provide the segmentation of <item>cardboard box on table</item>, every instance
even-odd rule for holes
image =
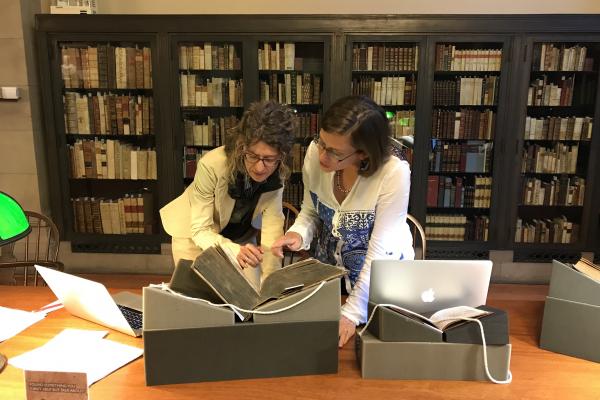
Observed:
[[[442,331],[419,319],[406,316],[387,307],[378,307],[369,325],[368,329],[375,338],[385,342],[442,342],[455,343],[482,344],[479,326],[473,322],[467,322],[454,325]],[[481,306],[477,308],[493,313],[479,318],[483,325],[487,344],[494,345],[503,345],[509,343],[508,324],[508,317],[506,311],[487,306]],[[370,302],[368,306],[368,315],[370,316],[376,304]]]
[[[185,298],[154,287],[143,288],[144,304],[143,327],[146,385],[154,385],[208,381],[336,373],[338,366],[338,328],[340,312],[340,279],[333,279],[302,304],[280,313],[268,315],[254,315],[254,322],[235,322],[234,312],[227,308],[216,307],[203,302]],[[313,291],[313,287],[258,308],[263,311],[282,308],[303,298]]]
[[[474,344],[434,342],[384,342],[374,337],[368,330],[362,336],[357,338],[357,357],[361,370],[362,377],[367,379],[446,380],[488,380],[485,373],[483,358],[483,346]],[[487,350],[489,371],[494,379],[503,380],[507,379],[510,364],[511,344],[505,345],[488,345]]]
[[[593,361],[600,362],[600,345],[598,339],[600,335],[600,282],[589,277],[554,259],[549,291],[545,304],[540,341],[540,347],[552,351]]]
[[[427,324],[384,307],[379,307],[375,312],[373,319],[362,337],[357,337],[356,351],[363,378],[380,379],[392,379],[469,380],[488,380],[484,370],[483,349],[480,339],[479,327],[475,324],[466,324],[456,327],[457,331],[452,333],[453,340],[467,339],[475,343],[449,343],[444,340],[448,332],[443,333]],[[491,342],[500,344],[487,346],[488,362],[489,371],[493,378],[499,380],[507,380],[510,364],[511,346],[508,342],[508,325],[506,313],[497,309],[497,314],[485,324],[494,332],[486,332],[486,338],[492,338]],[[369,316],[375,305],[369,304]]]

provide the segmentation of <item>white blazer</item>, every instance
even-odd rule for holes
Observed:
[[[219,244],[230,256],[234,261],[239,251],[240,245],[219,234],[228,224],[236,201],[228,195],[228,180],[226,164],[227,156],[223,147],[219,147],[207,153],[198,163],[193,183],[178,197],[160,210],[161,219],[165,231],[174,238],[191,239],[195,245],[201,249],[206,249],[215,244]],[[280,267],[280,260],[271,254],[270,248],[273,242],[283,234],[284,216],[282,210],[282,202],[283,188],[274,191],[266,192],[261,194],[253,214],[253,226],[261,231],[261,244],[265,249],[262,266],[262,279],[272,272]]]

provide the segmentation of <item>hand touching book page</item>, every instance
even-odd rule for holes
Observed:
[[[231,304],[247,310],[251,310],[271,300],[281,298],[301,290],[315,286],[321,282],[340,277],[346,273],[345,269],[322,263],[312,258],[294,263],[272,273],[263,281],[260,288],[254,287],[237,266],[231,262],[226,253],[217,245],[205,250],[194,262],[191,269],[196,274],[198,279],[205,284],[207,288],[206,292],[212,293],[223,302]],[[241,313],[244,320],[250,316],[246,313]]]

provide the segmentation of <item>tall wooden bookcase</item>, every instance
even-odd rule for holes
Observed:
[[[481,15],[415,16],[287,15],[255,16],[107,15],[85,16],[43,15],[37,16],[38,65],[43,84],[47,158],[51,181],[52,216],[75,251],[156,252],[170,238],[161,230],[158,209],[181,193],[191,180],[196,160],[201,153],[221,144],[223,130],[233,124],[250,102],[269,97],[291,105],[302,119],[292,162],[296,170],[287,186],[286,201],[298,204],[301,182],[302,150],[318,129],[321,115],[336,98],[356,92],[374,97],[388,112],[395,136],[413,142],[410,210],[429,231],[428,258],[488,258],[491,250],[512,250],[516,261],[572,260],[585,251],[600,253],[600,139],[595,119],[599,112],[600,15]],[[129,136],[73,135],[63,97],[70,90],[78,96],[96,95],[94,88],[64,89],[61,48],[69,44],[86,47],[101,44],[133,48],[148,46],[152,55],[152,89],[111,91],[121,95],[153,97],[153,135]],[[93,138],[124,141],[138,147],[156,149],[157,181],[71,179],[68,145]],[[146,233],[111,234],[81,233],[71,199],[89,197],[115,199],[144,192],[152,192],[152,209],[146,212],[156,225]],[[571,58],[584,47],[594,66],[580,70],[540,71],[542,52],[564,52]],[[528,106],[528,93],[544,89],[544,83],[567,88],[572,80],[574,105]],[[550,169],[534,157],[572,154],[571,169]],[[550,123],[560,127],[562,117],[569,129],[585,125],[586,136],[547,136]],[[569,234],[553,234],[553,243],[544,243],[551,233],[548,224],[569,229]],[[542,131],[531,134],[531,120]],[[549,88],[548,96],[557,97],[556,89]]]
[[[364,95],[370,97],[385,110],[390,122],[392,134],[404,147],[404,154],[411,165],[411,181],[419,180],[419,159],[414,157],[415,141],[428,132],[422,122],[422,117],[426,112],[425,80],[426,76],[426,52],[427,44],[425,36],[411,35],[382,35],[378,34],[362,35],[349,34],[346,38],[344,57],[344,67],[347,84],[344,88],[344,94]],[[408,212],[415,214],[416,209],[415,192],[411,190],[411,199]]]
[[[515,111],[519,118],[514,129],[517,135],[512,175],[516,184],[511,187],[513,199],[507,216],[510,223],[508,246],[514,250],[514,260],[548,261],[552,259],[575,260],[585,250],[598,252],[599,214],[598,200],[600,139],[596,121],[600,111],[599,97],[600,36],[591,34],[545,34],[524,36],[522,40],[522,57],[518,58],[519,79],[515,104],[520,110]]]
[[[258,36],[258,46],[256,52],[257,58],[254,70],[258,69],[259,86],[258,91],[258,100],[274,100],[292,107],[296,112],[299,123],[290,157],[291,175],[284,190],[284,200],[299,209],[303,198],[302,167],[305,153],[310,141],[318,134],[324,102],[328,101],[329,87],[329,62],[331,43],[330,38],[305,35],[288,35],[281,37],[270,35]]]
[[[223,144],[225,130],[231,127],[238,121],[249,99],[245,87],[245,66],[247,62],[248,44],[239,36],[191,35],[172,35],[170,49],[172,69],[175,73],[170,76],[173,102],[172,106],[177,112],[172,114],[172,123],[176,131],[182,133],[173,135],[174,151],[173,157],[181,159],[179,178],[175,184],[176,192],[180,192],[192,181],[196,171],[196,161],[206,152]]]
[[[161,237],[156,206],[159,202],[158,182],[164,171],[161,162],[160,108],[156,101],[154,86],[158,64],[155,56],[157,52],[156,37],[152,35],[126,34],[119,35],[107,34],[70,33],[53,35],[39,47],[47,56],[39,62],[46,70],[43,100],[46,120],[48,158],[51,168],[53,214],[63,216],[57,221],[65,238],[71,241],[72,251],[160,253]]]
[[[311,139],[317,134],[324,103],[328,99],[329,85],[329,62],[331,43],[330,37],[321,35],[289,35],[283,36],[261,35],[188,35],[173,34],[171,38],[172,69],[179,71],[173,87],[178,90],[172,94],[179,112],[174,114],[173,125],[182,135],[173,135],[175,159],[182,157],[183,181],[175,183],[177,193],[192,181],[197,160],[207,151],[223,144],[223,134],[238,121],[248,104],[258,100],[274,100],[290,106],[296,111],[300,122],[290,161],[292,174],[286,186],[284,200],[299,208],[302,196],[301,167],[305,150]],[[195,79],[198,91],[210,90],[215,80],[235,87],[222,99],[228,104],[205,104],[200,100],[191,102],[191,96],[183,91],[184,81],[189,87],[193,86],[191,79]],[[211,48],[228,48],[233,60],[231,66],[207,68],[205,61],[196,60],[196,69],[192,65],[194,53],[205,55],[207,45]],[[240,97],[231,102],[231,92]]]
[[[428,41],[428,88],[429,97],[427,117],[428,133],[419,138],[419,150],[428,157],[421,157],[425,177],[416,184],[425,191],[425,210],[420,210],[419,216],[425,220],[426,233],[432,240],[429,256],[443,258],[489,258],[489,250],[498,248],[501,242],[500,193],[503,183],[501,177],[503,154],[503,144],[511,137],[506,125],[510,64],[508,55],[512,49],[512,37],[501,35],[459,35],[431,36]]]

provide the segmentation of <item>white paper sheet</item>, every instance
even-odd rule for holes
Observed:
[[[0,343],[16,335],[30,326],[43,319],[47,314],[43,312],[29,312],[21,310],[8,308],[0,306]]]
[[[143,349],[121,344],[104,338],[108,331],[96,331],[69,329],[65,329],[44,345],[38,348],[10,359],[9,364],[25,370],[46,371],[81,372],[87,373],[88,386],[108,375],[117,369],[139,357],[143,354]]]

